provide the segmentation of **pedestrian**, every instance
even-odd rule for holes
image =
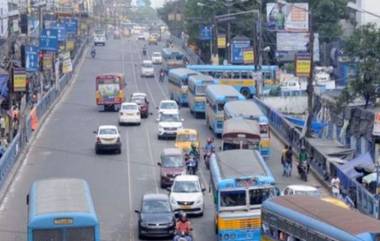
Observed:
[[[304,164],[307,168],[307,175],[309,172],[309,166],[310,168],[308,157],[308,152],[307,154],[306,150],[304,146],[302,146],[298,157],[299,161],[299,163],[302,167]]]
[[[285,144],[284,148],[281,153],[281,164],[283,168],[283,176],[286,176],[286,161],[285,163],[286,157],[286,153],[288,149],[288,146],[286,145]]]
[[[332,189],[332,193],[335,198],[339,198],[340,196],[340,181],[339,177],[336,176],[338,175],[334,175],[332,179],[331,180],[330,185]]]
[[[293,155],[291,146],[290,145],[286,153],[286,161],[285,159],[286,167],[286,174],[289,178],[291,176],[292,170],[292,161]]]

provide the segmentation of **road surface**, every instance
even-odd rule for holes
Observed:
[[[101,232],[101,241],[131,241],[138,240],[137,233],[137,216],[133,211],[139,207],[142,195],[149,192],[167,192],[159,188],[159,170],[157,164],[161,150],[166,147],[173,146],[174,141],[157,141],[156,107],[160,100],[169,98],[166,84],[159,83],[158,78],[140,78],[140,65],[142,61],[142,47],[145,42],[132,39],[108,40],[106,47],[98,47],[96,58],[92,59],[88,54],[79,65],[79,71],[76,80],[54,109],[44,124],[17,173],[0,207],[0,241],[26,241],[27,213],[26,196],[33,181],[44,178],[61,177],[73,177],[86,179],[89,183],[100,222]],[[94,148],[95,138],[93,131],[101,124],[117,124],[117,112],[99,112],[95,104],[95,75],[105,72],[122,72],[126,75],[127,85],[127,96],[136,91],[147,93],[150,100],[150,109],[153,114],[139,126],[124,126],[120,128],[123,146],[121,155],[95,155]],[[195,239],[199,241],[209,241],[216,240],[213,221],[214,214],[211,193],[205,193],[206,207],[204,217],[192,219]],[[289,184],[302,183],[295,171],[292,178],[283,178],[279,158],[282,145],[279,140],[272,136],[273,154],[267,161],[281,189]],[[211,134],[203,120],[193,118],[190,114],[188,108],[181,108],[181,114],[185,120],[184,127],[199,129],[203,143]],[[206,170],[202,170],[200,175],[205,186],[208,186],[209,176]],[[160,50],[161,46],[148,46],[149,55],[155,50]],[[309,185],[319,185],[315,179],[310,178]]]

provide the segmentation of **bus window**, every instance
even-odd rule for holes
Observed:
[[[271,189],[265,188],[257,188],[259,189],[255,189],[249,190],[249,195],[250,205],[259,205],[261,204],[267,199],[271,196]]]
[[[260,127],[260,134],[268,134],[269,130],[269,129],[268,125],[265,125],[261,124]]]
[[[271,76],[273,75],[269,72],[263,72],[262,75],[263,80],[270,80],[275,79]]]
[[[213,76],[213,77],[218,79],[223,77],[223,72],[211,72],[211,74],[209,75]]]
[[[92,228],[69,228],[66,230],[65,237],[66,235],[66,240],[75,241],[94,241],[95,239],[94,229]]]
[[[224,107],[225,103],[221,103],[216,106],[218,106],[218,110],[216,111],[223,111],[224,109]]]
[[[232,72],[231,74],[231,78],[236,79],[240,79],[241,77],[240,78],[240,73],[238,72]]]
[[[241,72],[241,78],[244,79],[249,79],[250,77],[250,73],[248,72]]]
[[[222,77],[223,78],[231,78],[231,73],[229,72],[223,72]]]
[[[234,191],[222,191],[220,192],[221,204],[220,202],[221,207],[228,207],[245,206],[246,204],[246,194],[245,190],[236,190]]]
[[[33,239],[33,241],[49,240],[50,241],[63,241],[63,234],[62,229],[35,229],[37,230],[33,230],[33,235],[32,233]]]

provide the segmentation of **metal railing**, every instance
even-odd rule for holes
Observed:
[[[0,188],[2,187],[14,165],[18,159],[19,155],[23,149],[31,139],[33,135],[32,124],[32,118],[30,114],[23,120],[25,121],[16,135],[1,158],[0,159]],[[72,75],[71,73],[62,76],[58,81],[59,89],[54,87],[49,90],[39,101],[36,105],[36,113],[38,120],[41,120],[55,101],[60,95],[64,88],[69,82],[71,79]],[[79,61],[82,56],[86,43],[83,43],[79,49],[73,61],[73,68],[75,68]]]

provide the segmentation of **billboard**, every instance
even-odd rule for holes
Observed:
[[[231,45],[231,63],[234,64],[244,64],[244,56],[243,54],[245,49],[247,49],[251,47],[250,44],[250,40],[248,39],[233,39]]]
[[[308,52],[308,45],[310,37],[310,33],[302,33],[282,32],[278,32],[276,37],[278,42],[276,43],[277,47],[276,56],[278,61],[283,62],[290,61],[294,61],[295,54],[298,52]],[[319,43],[319,37],[318,33],[314,33],[314,61],[319,61],[320,57],[319,50],[320,52]]]
[[[279,3],[267,3],[266,7],[267,13],[267,17],[268,29],[275,31],[298,32],[307,32],[309,29],[309,20],[308,9],[309,11],[308,3],[285,3],[287,4]]]

